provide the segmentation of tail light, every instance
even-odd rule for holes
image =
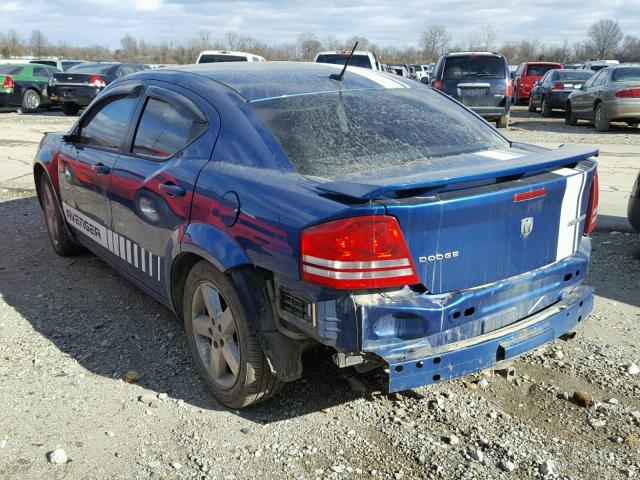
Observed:
[[[12,77],[8,76],[6,76],[3,83],[3,89],[12,90],[15,88],[15,83]]]
[[[106,82],[99,76],[92,76],[89,80],[89,85],[100,88],[102,88],[106,86]]]
[[[512,97],[513,95],[513,84],[511,80],[507,78],[506,83],[505,96],[508,97]]]
[[[433,84],[433,88],[437,90],[441,90],[442,86],[442,84],[441,80],[435,80]]]
[[[389,216],[364,216],[336,220],[308,228],[301,235],[302,280],[325,285],[338,289],[355,289],[395,287],[419,283],[419,279],[400,227],[395,217]]]
[[[560,91],[564,90],[564,84],[561,82],[555,82],[552,87],[552,90],[555,91]]]
[[[599,185],[598,174],[597,170],[596,170],[591,187],[588,205],[586,214],[585,229],[585,233],[589,234],[593,232],[595,228],[598,210],[599,196]]]
[[[630,89],[619,91],[615,93],[615,96],[621,98],[640,98],[640,88],[635,88],[637,89]]]

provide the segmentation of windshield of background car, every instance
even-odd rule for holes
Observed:
[[[529,65],[526,72],[525,76],[542,76],[550,70],[558,68],[558,65]]]
[[[592,76],[593,72],[588,70],[562,70],[555,72],[554,78],[559,81],[574,80],[588,80]]]
[[[246,56],[224,55],[220,55],[213,54],[209,55],[202,55],[197,63],[210,63],[231,62],[244,62],[248,61]]]
[[[321,54],[316,58],[316,63],[324,63],[333,64],[344,65],[349,55],[347,54]],[[349,65],[359,67],[372,69],[371,61],[368,55],[360,55],[354,54],[350,61]]]
[[[70,67],[66,72],[73,73],[100,74],[106,74],[110,72],[116,64],[80,64]]]
[[[640,81],[640,67],[624,67],[620,68],[616,68],[613,73],[613,81]]]
[[[447,98],[421,89],[383,89],[377,90],[358,90],[294,96],[251,102],[250,106],[275,137],[295,168],[300,174],[325,178],[337,175],[356,173],[470,152],[498,148],[509,148],[509,143],[489,126]]]
[[[18,67],[10,65],[2,65],[4,66],[0,66],[0,74],[3,75],[18,75],[22,72],[23,68],[24,67]]]
[[[504,78],[507,76],[504,63],[502,57],[474,55],[475,56],[459,56],[446,58],[444,67],[443,80],[452,80],[466,78]]]

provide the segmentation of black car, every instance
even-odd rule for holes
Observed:
[[[495,121],[498,128],[506,128],[508,124],[511,104],[511,81],[508,63],[503,55],[491,52],[461,52],[447,54],[440,57],[430,76],[429,83],[434,89],[440,90],[459,101],[479,115],[490,121]]]
[[[637,177],[629,199],[628,206],[628,219],[634,229],[640,234],[640,171]]]
[[[60,104],[63,113],[67,115],[76,115],[82,107],[89,105],[94,98],[109,84],[117,78],[146,69],[146,65],[133,63],[101,63],[84,63],[71,67],[65,72],[53,75],[49,83],[49,96],[53,104]]]
[[[552,109],[559,109],[564,110],[568,96],[575,90],[582,88],[582,85],[592,76],[594,72],[590,70],[583,70],[554,69],[548,71],[540,80],[536,81],[534,86],[530,94],[530,100],[528,108],[528,112],[536,112],[540,107],[542,116],[547,117],[551,115]]]

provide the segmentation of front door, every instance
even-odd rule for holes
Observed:
[[[64,214],[70,226],[82,235],[82,240],[94,242],[108,250],[107,232],[111,221],[111,212],[107,195],[111,175],[131,122],[139,99],[137,96],[124,95],[112,95],[107,97],[84,114],[74,132],[66,137],[66,141],[61,148],[58,162],[59,182]]]
[[[111,176],[110,195],[113,227],[121,258],[127,262],[130,274],[147,286],[164,296],[169,293],[168,275],[174,251],[178,249],[182,228],[188,223],[192,197],[197,177],[203,166],[209,161],[219,131],[219,120],[217,112],[204,100],[191,92],[180,87],[160,82],[150,82],[136,116],[136,123],[127,140],[125,151],[118,159]]]

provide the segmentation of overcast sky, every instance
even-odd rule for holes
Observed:
[[[490,23],[496,30],[498,44],[525,38],[535,38],[546,43],[561,42],[565,33],[573,40],[583,40],[590,24],[602,18],[612,18],[618,20],[625,34],[640,36],[640,0],[442,0],[437,2],[425,0],[326,0],[312,4],[299,0],[247,1],[173,0],[85,0],[81,1],[59,0],[55,2],[39,0],[0,0],[0,32],[14,28],[27,39],[32,29],[40,29],[51,42],[65,41],[78,46],[97,44],[118,48],[120,39],[127,33],[148,41],[183,41],[195,36],[196,32],[203,29],[209,30],[213,39],[222,38],[227,31],[250,36],[271,44],[291,42],[302,32],[313,32],[321,39],[330,35],[340,38],[358,35],[384,46],[416,46],[421,32],[429,24],[444,24],[456,38]]]

